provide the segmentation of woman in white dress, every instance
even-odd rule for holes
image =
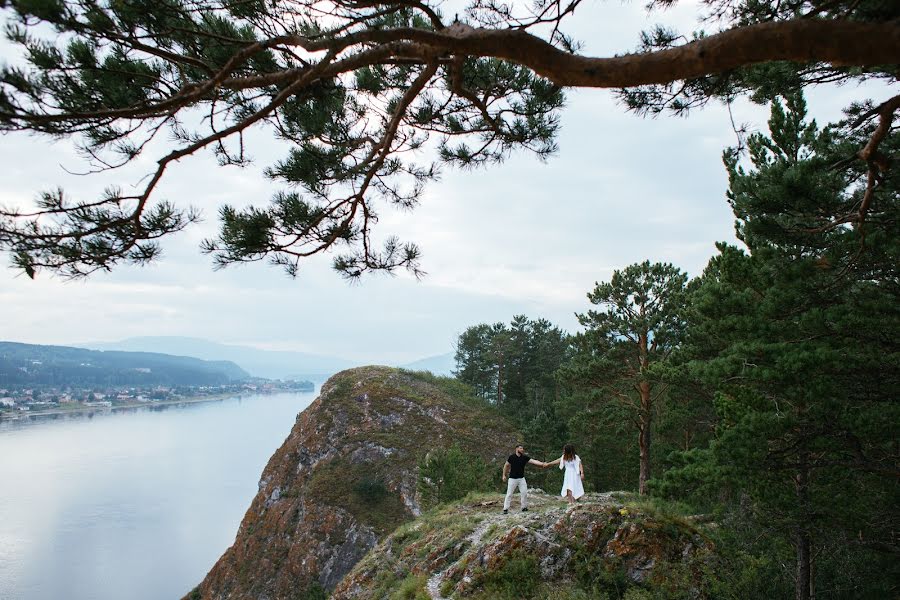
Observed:
[[[547,467],[558,464],[560,469],[564,471],[564,478],[561,492],[561,496],[566,498],[567,502],[572,503],[584,495],[583,483],[584,475],[584,469],[580,458],[575,452],[575,447],[571,444],[566,444],[563,449],[563,456],[547,464]]]

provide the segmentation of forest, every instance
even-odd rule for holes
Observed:
[[[457,377],[522,428],[530,456],[549,461],[558,456],[564,443],[574,443],[586,466],[587,487],[596,491],[632,490],[716,521],[719,546],[731,569],[718,575],[726,598],[812,597],[823,598],[885,598],[897,595],[898,428],[900,411],[897,404],[900,326],[898,295],[898,196],[895,182],[885,181],[880,202],[861,227],[839,224],[839,216],[860,201],[863,173],[848,166],[833,168],[861,134],[852,128],[856,115],[822,128],[807,119],[804,97],[795,94],[772,103],[768,134],[756,133],[747,138],[747,161],[731,148],[723,156],[729,179],[728,197],[741,247],[722,243],[700,276],[691,278],[674,264],[644,262],[625,266],[587,292],[585,311],[577,316],[584,331],[571,335],[544,319],[516,316],[508,323],[475,324],[460,334],[456,349]],[[553,475],[536,469],[528,475],[530,484],[553,490]]]

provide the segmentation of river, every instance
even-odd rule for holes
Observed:
[[[257,490],[258,480],[267,460],[288,435],[297,414],[313,401],[317,392],[246,396],[203,403],[0,422],[0,598],[14,600],[155,600],[180,598],[200,582],[224,550],[232,544],[240,522]]]

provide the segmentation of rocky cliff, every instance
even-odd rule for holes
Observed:
[[[259,490],[241,524],[234,543],[222,556],[201,584],[186,597],[193,599],[297,599],[321,597],[321,591],[333,588],[382,537],[421,514],[421,500],[417,492],[418,464],[429,450],[456,445],[500,467],[516,439],[516,433],[491,411],[464,397],[450,382],[383,367],[366,367],[340,372],[323,385],[320,396],[300,414],[290,434],[265,467],[259,485]]]
[[[714,558],[709,541],[692,525],[682,518],[666,515],[638,499],[622,494],[588,494],[576,506],[566,506],[559,497],[532,491],[530,511],[503,515],[500,495],[471,495],[460,503],[446,506],[402,527],[379,543],[342,581],[333,592],[332,600],[430,599],[527,600],[596,600],[608,598],[644,599],[659,598],[706,598],[704,576]]]

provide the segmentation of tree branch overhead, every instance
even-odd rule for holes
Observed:
[[[112,190],[100,200],[72,201],[63,194],[43,194],[36,210],[0,207],[0,247],[11,252],[15,265],[31,275],[43,268],[76,277],[123,262],[145,263],[159,254],[158,240],[197,219],[195,210],[151,199],[167,163],[211,147],[224,164],[243,164],[243,132],[250,127],[268,127],[287,144],[287,157],[268,172],[291,189],[274,195],[270,206],[239,211],[223,206],[220,236],[203,244],[218,266],[266,258],[296,275],[300,258],[323,252],[335,253],[335,268],[347,276],[402,267],[418,272],[418,247],[390,237],[379,251],[371,240],[379,208],[415,206],[427,182],[437,178],[439,163],[468,167],[497,163],[519,148],[546,158],[554,152],[564,87],[617,88],[629,108],[640,110],[683,109],[737,93],[760,93],[760,78],[754,70],[777,64],[793,64],[801,86],[819,80],[895,79],[900,57],[900,24],[856,1],[835,15],[822,10],[787,16],[718,19],[724,30],[676,45],[662,38],[636,52],[608,58],[581,56],[562,28],[579,3],[541,2],[527,9],[475,1],[462,19],[446,20],[437,7],[413,0],[386,2],[329,1],[231,2],[219,0],[174,0],[103,5],[90,0],[61,3],[8,2],[3,9],[11,41],[20,48],[27,67],[3,67],[0,77],[0,130],[33,132],[78,139],[87,157],[105,170],[133,161],[160,130],[168,129],[181,144],[161,159],[142,195],[124,196]],[[205,129],[184,130],[181,115],[198,108],[206,109]],[[439,154],[431,159],[423,150],[428,140],[436,140]],[[64,35],[42,38],[48,26]]]

